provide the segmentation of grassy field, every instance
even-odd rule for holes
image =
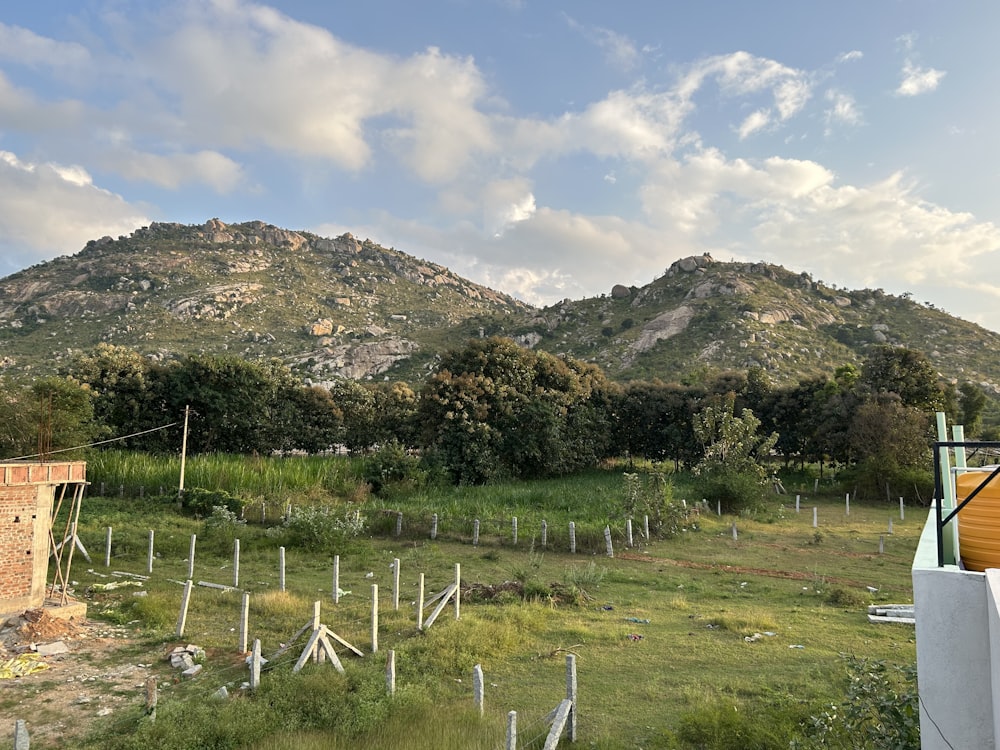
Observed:
[[[73,571],[90,604],[90,615],[139,628],[136,658],[163,654],[178,642],[199,644],[208,652],[202,676],[179,684],[166,663],[153,665],[162,687],[156,724],[143,717],[139,694],[133,710],[107,719],[90,742],[93,748],[502,747],[507,711],[516,710],[523,747],[541,747],[545,716],[565,694],[565,653],[578,654],[579,745],[597,748],[786,747],[814,715],[843,699],[847,678],[844,654],[908,665],[916,661],[913,627],[868,623],[867,604],[912,602],[910,563],[926,513],[911,506],[900,520],[898,506],[852,502],[848,516],[840,487],[815,496],[789,480],[790,495],[775,496],[764,510],[749,517],[721,517],[703,509],[676,538],[644,542],[635,523],[635,547],[626,549],[620,508],[623,484],[619,469],[558,481],[401,493],[382,501],[352,490],[348,470],[340,467],[326,481],[369,520],[366,535],[323,550],[291,546],[274,519],[264,524],[248,509],[246,524],[214,525],[178,514],[174,505],[151,499],[87,498],[79,532],[95,563]],[[368,655],[362,659],[338,649],[348,673],[341,677],[328,665],[309,665],[294,677],[295,647],[269,665],[257,694],[220,703],[206,698],[225,683],[236,694],[248,674],[237,644],[241,593],[195,587],[183,639],[174,636],[191,534],[198,534],[193,580],[232,584],[232,539],[241,539],[240,588],[250,594],[250,638],[260,638],[267,657],[311,619],[313,600],[323,601],[322,622]],[[469,585],[458,622],[447,610],[428,632],[416,631],[415,607],[418,576],[424,573],[428,597],[452,581],[456,562]],[[148,529],[155,529],[157,559],[144,596],[133,596],[134,588],[94,591],[110,570],[145,573]],[[314,491],[268,479],[271,502],[318,502]],[[472,712],[472,667],[481,663],[486,681],[485,716]],[[371,584],[380,587],[379,654],[370,654]],[[397,653],[397,695],[385,696],[383,654],[390,648]],[[332,553],[340,556],[340,588],[351,592],[332,604]],[[391,610],[392,560],[400,559],[400,610]],[[286,592],[278,591],[278,546],[286,544]],[[111,569],[103,568],[105,527],[114,527]],[[578,524],[577,554],[568,550],[568,522]],[[615,557],[605,555],[603,526],[612,528]],[[471,521],[480,518],[479,545],[473,547]],[[433,513],[439,516],[437,540],[428,538]],[[402,536],[395,537],[396,511],[404,513]],[[541,548],[541,520],[548,523],[547,547]],[[518,517],[519,543],[512,541],[512,516]],[[234,488],[252,498],[261,489]],[[794,511],[796,491],[802,496],[800,514]]]

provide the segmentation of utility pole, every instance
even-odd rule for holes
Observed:
[[[188,423],[190,406],[186,404],[185,408],[182,444],[179,485],[178,496],[179,498],[183,495],[185,478],[186,450],[188,431]]]

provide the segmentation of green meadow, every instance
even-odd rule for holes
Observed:
[[[577,745],[592,748],[743,748],[878,747],[875,727],[869,744],[818,744],[815,719],[846,699],[851,657],[907,667],[916,661],[913,626],[868,623],[868,604],[912,602],[910,564],[927,511],[909,504],[903,520],[896,504],[852,498],[848,515],[844,488],[806,473],[782,477],[787,491],[753,514],[721,517],[687,493],[684,476],[670,476],[673,499],[689,509],[681,530],[671,538],[644,540],[642,519],[633,519],[633,546],[627,547],[623,471],[636,469],[621,465],[565,479],[468,487],[396,487],[384,498],[366,493],[356,459],[195,457],[186,464],[186,487],[219,490],[242,499],[245,516],[200,518],[181,512],[171,496],[158,496],[158,486],[177,488],[178,461],[110,452],[87,460],[91,494],[103,481],[106,496],[85,499],[78,532],[94,562],[75,559],[72,576],[91,616],[132,628],[135,660],[151,664],[161,686],[156,721],[149,721],[140,689],[132,706],[100,721],[89,740],[90,748],[502,748],[508,712],[517,711],[519,747],[543,747],[547,716],[565,695],[566,654],[576,654],[578,675]],[[363,658],[337,647],[346,674],[313,662],[292,674],[306,636],[266,665],[256,693],[239,689],[250,676],[238,644],[242,592],[249,594],[249,635],[269,658],[312,618],[313,601],[321,601],[321,622],[366,654]],[[449,605],[430,629],[418,631],[415,603],[421,573],[428,599],[453,581],[458,564],[464,589],[458,621]],[[197,535],[193,580],[232,586],[234,539],[240,539],[239,591],[194,586],[183,637],[175,634],[192,533]],[[291,504],[294,514],[320,508],[363,525],[362,534],[295,528],[279,518]],[[203,672],[191,681],[179,681],[162,655],[186,642],[206,649]],[[146,575],[149,530],[155,531],[153,574],[142,585],[100,590],[119,571]],[[484,716],[473,710],[472,670],[478,663],[485,674]],[[387,651],[395,651],[397,692],[387,695],[385,671]],[[373,585],[378,587],[378,653],[372,653],[371,624]],[[333,555],[339,557],[341,600],[332,602]],[[393,609],[393,568],[399,559],[399,609]],[[111,565],[104,567],[106,527],[113,527]],[[285,592],[279,587],[279,549],[285,548]],[[576,553],[569,550],[569,522],[576,526]],[[210,698],[224,684],[232,696],[225,701]],[[614,557],[607,555],[604,527],[611,530]]]

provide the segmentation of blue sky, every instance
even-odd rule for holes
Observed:
[[[350,233],[448,266],[463,275],[536,304],[606,293],[615,283],[644,285],[682,256],[709,252],[718,260],[765,260],[846,288],[881,287],[1000,331],[1000,115],[997,36],[1000,4],[931,1],[753,2],[462,0],[249,3],[242,0],[41,0],[0,9],[0,275],[82,248],[88,239],[125,234],[152,221],[262,221],[328,236]]]

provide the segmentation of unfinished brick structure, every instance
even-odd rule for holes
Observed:
[[[86,462],[67,461],[39,463],[18,462],[0,463],[0,615],[17,613],[45,605],[47,577],[52,536],[51,519],[57,501],[62,498],[76,498],[68,507],[78,506],[86,480]]]

